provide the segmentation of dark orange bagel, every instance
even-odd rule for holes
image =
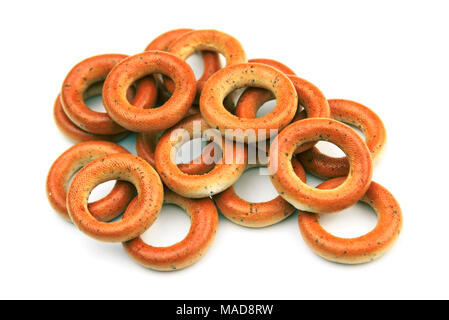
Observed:
[[[191,226],[188,235],[181,241],[173,245],[166,247],[156,247],[146,244],[140,237],[123,243],[123,247],[130,257],[138,263],[145,267],[161,271],[169,271],[178,270],[189,266],[198,261],[206,252],[214,240],[218,226],[218,214],[212,200],[208,198],[200,199],[188,199],[174,193],[166,189],[164,195],[164,204],[174,204],[184,209],[191,219]],[[133,211],[134,201],[133,201],[124,215],[124,219]]]
[[[212,51],[201,51],[202,59],[203,57],[204,68],[202,76],[197,80],[197,91],[199,95],[205,83],[213,73],[220,69],[221,66],[218,54]],[[162,34],[155,39],[146,47],[145,51],[158,50],[164,51],[168,51],[171,44],[177,40],[180,36],[195,30],[191,29],[175,29]],[[170,93],[174,91],[175,85],[170,79],[171,78],[164,77],[166,87]]]
[[[202,198],[214,195],[230,187],[242,174],[246,166],[246,154],[242,145],[238,145],[219,136],[220,141],[214,141],[215,144],[220,143],[222,156],[220,161],[216,162],[212,170],[201,175],[189,175],[181,171],[181,170],[175,162],[176,152],[182,144],[184,138],[192,138],[193,134],[193,129],[195,122],[200,125],[201,133],[211,129],[202,118],[201,115],[194,115],[184,120],[164,134],[160,139],[156,147],[155,156],[156,167],[165,185],[173,191],[185,197],[192,198]],[[226,155],[231,154],[231,159]],[[219,155],[215,151],[214,156]]]
[[[372,163],[369,151],[361,137],[350,127],[336,120],[320,118],[311,118],[294,122],[287,127],[275,138],[270,147],[269,162],[269,170],[273,184],[282,197],[299,210],[308,211],[316,213],[330,213],[342,210],[354,204],[364,195],[370,184],[372,175]],[[344,183],[335,189],[327,190],[319,190],[309,186],[300,180],[294,172],[291,163],[291,159],[294,151],[306,143],[315,142],[320,140],[328,141],[340,147],[347,156],[350,163],[350,172]]]
[[[185,60],[196,51],[211,51],[223,54],[226,60],[226,66],[243,63],[247,62],[245,51],[239,41],[233,37],[225,33],[215,30],[196,30],[183,34],[170,44],[168,51],[178,56],[183,60]]]
[[[378,156],[386,142],[386,130],[380,117],[370,109],[363,105],[349,100],[336,99],[332,100],[328,100],[331,113],[331,118],[357,127],[365,134],[365,141],[370,152],[373,160]],[[346,157],[335,158],[322,153],[316,147],[299,154],[299,158],[306,170],[316,176],[324,178],[328,178],[346,176],[349,171],[349,164]]]
[[[158,51],[147,51],[128,58],[123,60],[115,66],[106,79],[103,90],[103,100],[105,108],[112,119],[122,126],[132,131],[139,132],[145,132],[163,130],[168,128],[174,125],[182,119],[188,111],[194,99],[196,90],[196,81],[192,70],[188,64],[174,55],[166,52]],[[132,83],[141,78],[154,73],[161,73],[170,77],[176,84],[176,89],[170,99],[160,107],[152,109],[144,109],[136,107],[129,103],[126,98],[126,91]]]
[[[72,176],[81,168],[90,162],[96,159],[110,154],[119,153],[126,153],[129,151],[118,145],[110,142],[100,141],[94,141],[90,142],[82,142],[70,148],[61,155],[53,164],[50,169],[47,177],[46,186],[47,196],[50,203],[57,213],[61,215],[65,220],[71,221],[66,206],[67,190],[68,184]],[[105,197],[88,205],[89,210],[94,218],[101,221],[109,221],[115,218],[122,213],[135,194],[134,186],[124,181],[118,181],[111,192]]]
[[[264,140],[275,134],[271,131],[282,130],[293,118],[297,110],[298,99],[295,88],[289,78],[277,69],[264,64],[252,63],[234,65],[221,69],[212,76],[206,84],[203,90],[200,101],[200,110],[202,115],[205,120],[211,127],[219,129],[224,136],[226,128],[236,130],[234,138],[240,140],[247,142],[253,142],[264,138]],[[277,100],[277,105],[271,112],[260,118],[242,118],[232,114],[224,107],[223,102],[224,98],[230,93],[244,87],[257,87],[266,89],[272,92]],[[244,133],[248,131],[254,132],[257,138],[250,137]],[[238,129],[242,133],[237,133]]]
[[[326,118],[330,117],[330,110],[328,102],[323,93],[316,86],[309,82],[294,75],[288,75],[289,78],[295,87],[298,98],[298,104],[296,114],[292,121],[292,122],[296,121],[300,118],[306,117],[313,118]],[[240,97],[235,110],[236,116],[243,118],[247,118],[251,119],[257,117],[257,112],[264,103],[275,98],[271,92],[267,90],[256,88],[248,88]],[[314,143],[304,145],[294,152],[299,153],[313,147]],[[304,109],[301,113],[299,110],[301,105]]]
[[[55,122],[59,130],[68,138],[73,141],[78,142],[99,140],[110,141],[120,141],[130,134],[129,130],[115,135],[98,135],[90,133],[79,128],[68,118],[63,109],[60,99],[60,95],[59,94],[54,104],[53,113]],[[101,95],[103,84],[103,82],[97,82],[88,87],[84,93],[83,98],[85,100],[95,96]],[[147,99],[142,95],[151,95],[153,91],[151,88],[146,89],[141,87],[147,85],[149,81],[143,81],[139,84],[141,89],[139,99]],[[127,100],[131,102],[135,95],[134,87],[130,87],[127,93]],[[154,102],[154,98],[148,96],[148,100]]]
[[[127,57],[126,55],[116,54],[106,54],[89,58],[79,63],[73,67],[64,80],[61,91],[61,101],[64,111],[67,116],[76,126],[89,133],[105,135],[113,135],[127,131],[111,119],[107,113],[93,111],[86,106],[83,96],[85,92],[91,84],[103,81],[117,63]],[[141,79],[146,82],[142,88],[138,90],[132,103],[139,108],[148,108],[154,106],[157,98],[157,86],[152,78]]]
[[[271,59],[258,58],[254,59],[250,59],[249,58],[248,63],[260,63],[268,65],[273,67],[279,70],[285,74],[288,75],[295,75],[295,72],[287,66],[284,64],[278,61]]]
[[[241,198],[237,195],[233,186],[229,188],[213,197],[213,198],[220,212],[227,218],[235,223],[243,226],[256,228],[269,226],[277,223],[289,217],[296,209],[280,196],[277,197],[269,201],[257,203],[251,203]],[[302,181],[306,182],[306,174],[300,162],[294,158],[292,158],[292,166],[295,173]]]
[[[337,237],[327,232],[320,224],[318,214],[306,212],[300,212],[298,218],[299,227],[303,238],[308,245],[315,253],[324,258],[331,261],[347,264],[356,264],[368,262],[378,258],[391,248],[399,236],[402,226],[402,212],[398,203],[392,194],[386,189],[375,182],[371,182],[370,186],[361,200],[373,208],[378,217],[378,222],[376,227],[368,233],[362,236],[355,238],[343,238]],[[346,181],[344,177],[329,180],[316,187],[321,190],[332,189],[337,187]]]
[[[136,147],[137,155],[139,156],[148,162],[155,168],[155,164],[154,153],[156,146],[158,138],[158,133],[152,132],[147,133],[138,133],[136,140]],[[203,161],[203,158],[207,155],[213,156],[214,152],[213,145],[209,144],[205,147],[201,156],[197,159],[193,160],[189,163],[185,163],[178,164],[179,169],[183,172],[189,175],[199,175],[205,173],[209,171],[214,167],[214,163],[209,164]]]
[[[53,114],[56,124],[58,128],[66,137],[75,142],[92,141],[96,140],[113,141],[119,141],[123,139],[131,132],[127,131],[113,135],[98,135],[90,133],[79,128],[68,118],[63,109],[60,99],[59,93],[54,103]]]
[[[108,242],[124,242],[135,238],[147,230],[157,217],[161,209],[164,195],[162,183],[156,171],[144,160],[128,153],[107,155],[91,162],[77,173],[70,184],[67,195],[67,208],[70,216],[75,225],[85,234],[97,240]],[[132,213],[122,220],[108,223],[99,221],[93,217],[87,205],[89,194],[97,185],[113,179],[118,179],[127,181],[133,184],[137,191],[137,199]]]

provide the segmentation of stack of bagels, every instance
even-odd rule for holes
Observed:
[[[54,105],[54,119],[61,132],[76,144],[59,156],[50,168],[47,179],[47,197],[54,210],[88,236],[104,242],[120,242],[130,257],[147,268],[166,271],[182,269],[198,261],[212,244],[219,225],[218,212],[238,225],[255,228],[265,227],[281,222],[298,210],[298,222],[301,235],[309,247],[326,260],[348,264],[369,262],[379,257],[393,245],[402,228],[402,214],[399,204],[388,190],[372,180],[373,162],[384,146],[386,138],[385,128],[381,120],[372,110],[357,102],[340,99],[328,100],[315,85],[299,77],[286,65],[271,59],[247,59],[243,46],[234,37],[216,30],[176,29],[158,36],[142,52],[135,55],[107,54],[90,57],[75,65],[66,76]],[[377,213],[378,225],[367,234],[356,238],[341,238],[326,232],[320,224],[320,215],[335,213],[352,206],[359,201],[367,203]],[[181,241],[169,247],[157,247],[146,244],[140,237],[156,220],[164,203],[179,205],[190,217],[191,225],[188,235]],[[239,197],[233,187],[244,171],[255,166],[267,166],[271,181],[280,195],[267,202],[251,203]],[[198,135],[210,140],[200,156],[189,163],[176,163],[176,153],[184,143]],[[89,195],[95,187],[108,180],[118,180],[111,192],[100,200],[89,203]],[[322,154],[315,145],[318,141],[327,141],[336,145],[345,153],[345,157],[335,158]],[[204,73],[198,80],[185,60],[198,51],[204,62]],[[135,132],[137,156],[115,143]],[[86,105],[85,100],[98,95],[102,96],[106,113],[93,111]],[[275,99],[277,104],[272,111],[261,117],[256,114],[265,102]],[[327,181],[314,188],[306,184],[306,172]],[[365,134],[365,142],[361,137],[351,126],[359,128]],[[250,148],[257,149],[256,158],[250,156]],[[224,56],[226,64],[221,66],[219,54]]]

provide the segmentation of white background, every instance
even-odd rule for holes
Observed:
[[[447,93],[449,86],[448,6],[446,1],[313,1],[228,1],[204,1],[16,1],[3,4],[0,22],[2,51],[0,60],[1,110],[3,145],[1,153],[0,288],[0,298],[63,298],[226,299],[370,298],[448,298],[448,232],[447,144],[449,121]],[[85,236],[72,225],[64,221],[50,208],[45,193],[45,179],[52,162],[72,144],[57,130],[52,117],[52,106],[65,75],[73,65],[87,57],[104,53],[138,54],[155,37],[168,30],[187,27],[196,29],[213,28],[229,33],[241,41],[249,58],[272,58],[285,63],[299,75],[317,85],[327,97],[351,99],[369,106],[383,119],[388,132],[388,143],[382,158],[376,165],[373,179],[386,187],[396,196],[402,207],[404,218],[403,232],[395,246],[381,259],[365,265],[347,266],[328,262],[315,255],[304,243],[298,230],[296,214],[278,225],[257,230],[240,227],[221,217],[216,240],[202,260],[185,270],[165,273],[145,269],[129,259],[120,244],[100,243]],[[180,209],[164,208],[158,221],[145,235],[145,240],[153,244],[170,244],[183,238],[189,227],[189,220]],[[361,235],[375,225],[375,215],[363,206],[357,205],[344,213],[326,217],[325,228],[339,235]],[[237,185],[238,193],[248,200],[269,200],[276,194],[268,179],[253,169]],[[122,143],[132,151],[134,147],[131,138]]]

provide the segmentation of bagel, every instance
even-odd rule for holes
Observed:
[[[134,260],[145,267],[162,271],[171,271],[181,269],[191,265],[199,260],[206,252],[214,240],[218,226],[218,214],[215,206],[212,200],[208,198],[202,199],[187,199],[168,190],[165,190],[164,197],[164,204],[174,204],[184,209],[191,219],[191,226],[188,235],[181,241],[173,245],[165,247],[157,247],[151,246],[142,241],[140,237],[123,243],[123,246],[128,255]],[[134,200],[128,208],[124,215],[125,220],[133,210]]]
[[[74,224],[85,234],[97,240],[108,242],[124,242],[135,238],[147,230],[157,217],[161,209],[164,195],[162,183],[158,175],[151,165],[142,159],[128,153],[121,153],[106,156],[95,160],[91,162],[78,172],[73,179],[69,187],[67,195],[67,209]],[[135,186],[138,196],[132,213],[122,220],[108,223],[99,221],[93,217],[87,205],[89,194],[97,185],[112,179],[118,179],[128,181]]]
[[[372,207],[378,216],[378,222],[376,227],[368,233],[362,236],[355,238],[341,238],[333,235],[324,230],[319,221],[319,215],[314,213],[300,212],[298,218],[298,222],[301,234],[308,246],[318,255],[328,260],[340,263],[349,264],[356,264],[369,262],[382,256],[386,251],[390,249],[397,239],[401,231],[403,219],[401,209],[398,202],[390,192],[382,186],[372,181],[365,195],[360,200]],[[322,190],[336,188],[346,181],[344,177],[329,180],[316,187]]]
[[[350,127],[336,120],[320,118],[309,118],[292,123],[275,138],[270,147],[269,160],[269,171],[272,183],[283,198],[300,210],[318,213],[330,213],[342,210],[354,204],[364,195],[370,184],[372,176],[372,163],[369,151],[366,145],[359,135]],[[325,140],[335,144],[343,150],[348,157],[350,164],[350,172],[345,182],[335,189],[327,190],[321,190],[308,186],[297,177],[292,168],[291,159],[294,151],[306,143],[315,142],[319,140]]]
[[[219,129],[224,136],[227,129],[234,129],[234,139],[250,143],[268,139],[289,124],[295,115],[297,108],[298,99],[295,88],[287,76],[278,70],[265,64],[251,63],[228,66],[218,71],[209,79],[202,91],[200,102],[200,111],[204,119],[211,127]],[[237,89],[248,86],[263,88],[269,90],[276,96],[277,104],[275,108],[268,114],[260,118],[249,119],[236,116],[230,113],[223,105],[223,101],[226,96]]]
[[[105,108],[112,119],[129,130],[137,132],[143,132],[163,130],[168,128],[174,125],[182,119],[188,111],[194,99],[196,90],[196,81],[192,70],[189,65],[177,57],[169,53],[160,51],[148,51],[130,57],[123,60],[115,66],[106,79],[103,90],[103,100]],[[126,100],[126,91],[132,83],[141,78],[154,73],[161,73],[170,77],[176,84],[176,89],[170,99],[160,107],[153,109],[144,109],[133,106]]]
[[[110,135],[121,133],[127,130],[120,126],[111,119],[107,113],[99,112],[94,111],[88,108],[84,102],[83,95],[90,85],[104,80],[109,73],[118,62],[126,58],[126,55],[116,54],[106,54],[92,57],[84,60],[73,67],[64,80],[61,91],[61,101],[64,111],[67,116],[75,125],[83,130],[93,134]],[[145,78],[145,87],[137,91],[136,96],[132,102],[137,108],[148,108],[154,106],[157,98],[157,88],[154,80],[150,78]]]
[[[126,149],[114,143],[103,141],[92,141],[80,143],[70,148],[57,158],[51,167],[48,174],[46,184],[47,197],[51,205],[58,214],[66,220],[71,221],[66,205],[67,193],[67,189],[70,179],[77,171],[90,162],[96,159],[110,154],[121,153],[129,153]],[[110,193],[105,197],[88,205],[89,211],[94,218],[101,221],[109,221],[115,218],[122,213],[135,194],[134,186],[124,181],[118,181]]]
[[[272,200],[264,202],[252,203],[241,198],[237,195],[233,186],[212,197],[214,198],[215,203],[222,214],[234,223],[247,227],[252,227],[257,228],[269,226],[277,223],[289,217],[296,209],[286,201],[282,197],[278,196]],[[302,181],[306,182],[306,174],[300,162],[294,158],[292,158],[292,166],[295,173]]]
[[[158,138],[158,133],[152,132],[147,133],[138,133],[136,140],[136,147],[137,155],[144,159],[154,167],[155,165],[154,153]],[[214,151],[214,147],[212,144],[208,144],[204,149],[202,155],[188,163],[184,163],[178,164],[178,168],[183,172],[189,175],[200,175],[204,173],[208,172],[214,167],[215,163],[207,163],[202,159],[208,155],[213,157]]]
[[[242,174],[246,166],[246,154],[242,146],[220,137],[220,141],[214,141],[214,143],[221,143],[222,151],[221,161],[216,162],[214,168],[208,172],[201,175],[189,175],[181,171],[181,170],[175,162],[175,155],[180,146],[180,143],[185,134],[192,138],[195,124],[199,125],[202,134],[210,128],[202,118],[201,115],[194,115],[184,120],[180,123],[166,132],[160,139],[156,147],[155,156],[155,160],[156,168],[166,186],[173,191],[185,197],[192,198],[202,198],[214,195],[230,187]],[[215,152],[213,157],[217,157],[219,153]],[[228,158],[231,153],[232,159]]]
[[[386,142],[386,130],[384,124],[377,114],[362,104],[348,100],[336,99],[334,100],[328,100],[331,113],[331,118],[357,127],[365,134],[365,141],[370,152],[373,160],[375,160],[383,148]],[[315,147],[300,154],[299,158],[306,170],[316,176],[326,179],[336,177],[346,176],[349,171],[349,164],[346,157],[339,158],[328,156],[320,152],[318,148]]]
[[[212,51],[200,51],[203,61],[204,67],[202,76],[197,80],[197,89],[198,95],[200,94],[205,82],[207,81],[212,74],[219,70],[221,66],[219,57],[217,53]],[[177,40],[181,36],[187,33],[194,31],[193,29],[175,29],[162,34],[155,39],[146,47],[145,51],[157,50],[164,51],[168,51],[171,44]],[[175,88],[175,84],[168,77],[163,77],[163,80],[166,86],[166,88],[171,94]]]

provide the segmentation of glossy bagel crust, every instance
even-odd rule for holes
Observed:
[[[128,56],[120,54],[106,54],[92,57],[82,61],[72,68],[64,80],[61,91],[61,100],[63,107],[65,113],[74,124],[83,130],[94,134],[113,135],[127,131],[113,121],[107,113],[93,111],[86,106],[83,97],[85,91],[93,84],[104,80],[117,63]],[[157,87],[153,79],[147,78],[143,87],[136,94],[136,96],[132,102],[137,108],[148,108],[154,106],[157,96]]]
[[[378,217],[378,222],[376,227],[368,233],[362,236],[355,238],[341,238],[333,235],[324,230],[319,221],[319,215],[314,213],[300,212],[298,218],[299,227],[303,238],[308,245],[315,253],[324,258],[331,261],[347,264],[355,264],[368,262],[378,258],[391,248],[399,236],[402,226],[403,221],[401,208],[392,194],[382,186],[372,181],[370,186],[361,200],[373,208]],[[329,189],[337,187],[343,183],[345,178],[341,177],[329,180],[318,186],[317,189]]]
[[[172,42],[168,49],[168,51],[178,56],[183,60],[187,59],[191,55],[196,51],[204,51],[204,50],[217,52],[223,54],[226,60],[226,66],[243,63],[247,62],[245,51],[239,41],[233,37],[225,33],[215,30],[196,30],[182,35]]]
[[[155,164],[154,153],[157,143],[158,133],[154,132],[150,132],[148,133],[138,133],[136,140],[136,147],[137,155],[139,156],[148,162],[155,168]],[[204,149],[202,155],[188,163],[184,163],[178,164],[178,168],[183,172],[189,175],[200,175],[209,171],[214,167],[214,163],[207,163],[203,160],[203,156],[209,155],[213,157],[214,151],[212,144],[208,144]]]
[[[295,116],[291,122],[298,120],[299,106],[302,106],[304,109],[300,117],[303,118],[330,118],[330,108],[327,100],[318,87],[306,80],[300,78],[294,75],[288,75],[296,90],[298,97],[298,104]],[[267,90],[262,90],[258,88],[248,88],[241,96],[237,104],[235,113],[238,117],[247,118],[257,118],[257,112],[264,103],[275,98],[271,92]],[[302,152],[313,147],[314,143],[310,143],[302,146],[295,151],[295,154]]]
[[[47,176],[46,187],[47,196],[50,203],[57,213],[61,215],[65,220],[71,221],[66,205],[67,191],[69,180],[79,169],[96,159],[110,154],[119,153],[128,153],[126,149],[114,143],[102,141],[94,141],[90,142],[82,142],[70,148],[61,155],[52,165]],[[135,195],[135,191],[133,186],[127,182],[123,181],[118,181],[110,193],[105,197],[88,205],[89,210],[94,218],[101,221],[109,221],[115,218],[122,213]]]
[[[113,135],[98,135],[87,132],[78,127],[68,118],[63,109],[59,94],[54,104],[53,113],[55,122],[59,130],[68,138],[73,141],[77,142],[101,140],[106,141],[120,141],[131,133],[128,131]],[[140,96],[136,99],[146,99],[149,101],[147,105],[149,107],[153,107],[156,99],[152,85],[148,80],[139,82],[139,91]],[[94,96],[101,95],[102,92],[103,82],[97,82],[88,87],[83,96],[84,100],[88,99]],[[130,87],[127,93],[127,97],[128,101],[132,101],[136,94],[134,87]],[[148,85],[148,89],[144,87]]]
[[[181,120],[188,111],[194,99],[196,90],[196,81],[192,70],[189,65],[177,57],[169,53],[161,51],[149,51],[135,55],[123,60],[115,66],[106,79],[103,90],[103,100],[105,108],[112,119],[124,127],[132,131],[139,132],[144,132],[161,130],[166,129],[174,125]],[[160,107],[153,109],[144,109],[133,106],[126,100],[126,90],[133,82],[143,77],[155,73],[161,73],[170,77],[176,84],[176,89],[170,99]]]
[[[335,99],[333,100],[328,100],[331,113],[331,118],[357,127],[365,134],[365,141],[374,161],[379,154],[386,143],[386,129],[380,117],[370,109],[359,103],[349,100]],[[300,154],[299,159],[307,171],[318,177],[327,178],[346,176],[349,171],[349,164],[346,157],[339,158],[328,156],[320,152],[318,148],[315,147]]]
[[[82,169],[73,179],[69,187],[67,197],[67,206],[70,217],[76,226],[85,234],[97,240],[108,242],[124,242],[135,238],[147,230],[157,217],[161,209],[164,195],[162,183],[156,171],[145,160],[130,154],[123,153],[109,155],[91,162]],[[119,221],[107,223],[99,221],[93,217],[87,206],[87,202],[90,192],[99,184],[114,179],[118,179],[127,181],[133,184],[137,190],[137,199],[132,214]]]
[[[282,197],[298,209],[318,213],[330,213],[343,210],[357,202],[365,193],[369,186],[372,176],[372,163],[369,151],[361,137],[350,127],[336,120],[320,118],[311,118],[298,121],[291,124],[280,133],[271,144],[269,158],[269,170],[273,184]],[[321,190],[311,187],[304,183],[297,177],[292,168],[291,161],[293,153],[297,148],[306,143],[319,141],[320,140],[328,141],[335,144],[344,151],[350,161],[350,171],[344,183],[335,189],[327,190]],[[271,150],[278,150],[273,153]]]
[[[244,132],[248,130],[253,130],[258,137],[257,139],[267,139],[273,134],[270,129],[281,130],[288,125],[295,115],[297,108],[298,99],[295,88],[289,78],[278,70],[265,64],[251,63],[233,65],[220,70],[213,75],[206,84],[203,90],[200,101],[200,110],[203,117],[210,126],[218,129],[224,134],[226,129],[242,130],[242,133],[235,132],[234,138],[243,140],[246,142],[254,142],[256,139],[251,139]],[[255,118],[251,119],[238,117],[229,112],[223,105],[223,101],[226,96],[237,89],[248,86],[264,88],[272,92],[277,100],[277,105],[271,112],[260,118]],[[265,129],[265,136],[261,135]]]
[[[173,245],[165,247],[157,247],[146,244],[140,237],[123,243],[123,247],[130,257],[138,263],[145,267],[161,271],[169,271],[178,270],[189,266],[198,261],[206,252],[215,238],[218,226],[218,214],[215,206],[212,200],[208,198],[200,199],[187,199],[168,190],[165,190],[164,197],[164,204],[174,204],[184,209],[191,219],[191,225],[188,235],[181,241]],[[130,208],[124,213],[124,219],[132,211],[134,203],[131,203]]]
[[[160,139],[156,147],[155,156],[156,168],[166,186],[175,192],[185,197],[192,198],[202,198],[214,195],[226,189],[236,182],[244,171],[246,166],[246,154],[242,144],[238,146],[231,141],[223,139],[220,141],[223,152],[221,161],[216,162],[214,168],[208,172],[201,175],[189,175],[181,171],[181,170],[175,162],[175,155],[180,146],[181,136],[179,132],[187,134],[192,138],[193,134],[193,127],[195,122],[199,123],[201,128],[201,134],[210,128],[202,118],[201,115],[195,115],[186,119],[165,133]],[[231,153],[232,159],[225,159],[227,153]]]
[[[203,60],[204,66],[203,74],[197,81],[197,91],[199,95],[205,83],[213,73],[220,69],[221,66],[219,57],[217,53],[212,51],[200,51]],[[145,51],[158,50],[164,51],[168,51],[171,44],[177,40],[181,36],[187,33],[194,31],[193,29],[175,29],[162,34],[155,39],[146,47]],[[175,84],[168,78],[164,76],[164,82],[169,92],[174,92]]]
[[[233,186],[213,197],[214,200],[221,213],[227,218],[235,223],[243,226],[256,228],[269,226],[277,223],[289,217],[296,209],[280,196],[266,202],[252,203],[241,198],[237,195]],[[292,166],[295,173],[302,181],[306,182],[306,174],[300,162],[294,158],[292,158]]]

